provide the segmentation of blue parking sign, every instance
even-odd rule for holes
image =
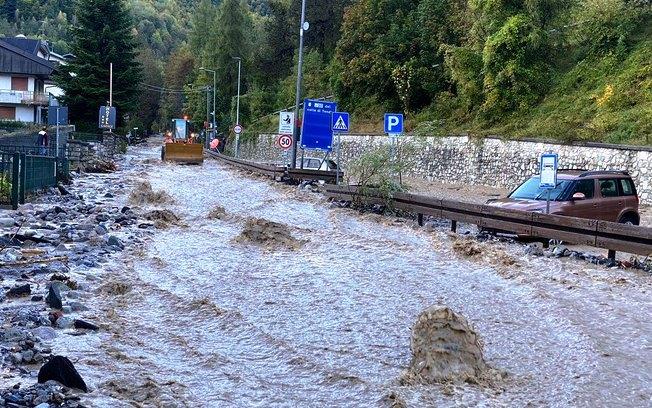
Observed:
[[[385,133],[390,134],[399,134],[403,133],[403,114],[398,114],[386,113],[384,116],[384,127]]]
[[[331,151],[333,143],[333,133],[331,127],[331,119],[332,115],[337,109],[337,104],[333,102],[306,99],[304,102],[304,111],[301,136],[301,147],[304,149],[315,149],[327,151]]]
[[[345,112],[333,112],[331,120],[331,127],[333,132],[337,132],[344,133],[348,132],[350,128],[349,125],[349,113]]]

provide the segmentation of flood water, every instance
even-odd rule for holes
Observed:
[[[125,283],[131,290],[100,291],[91,303],[105,329],[100,335],[59,339],[56,350],[69,354],[93,390],[83,401],[95,407],[273,407],[360,407],[389,406],[384,398],[393,391],[410,406],[544,406],[548,407],[645,406],[652,404],[652,310],[650,277],[638,272],[606,269],[577,261],[526,257],[518,245],[486,245],[487,259],[468,260],[451,250],[452,239],[444,232],[416,228],[411,221],[398,221],[335,208],[318,195],[242,173],[209,159],[201,167],[157,163],[158,149],[134,147],[118,177],[131,184],[142,178],[173,196],[175,203],[151,206],[172,209],[186,225],[157,230],[141,248],[125,251],[110,267],[86,273],[92,284]],[[485,358],[491,366],[506,373],[503,382],[489,386],[466,384],[400,386],[397,379],[410,360],[410,329],[420,311],[433,304],[446,305],[467,317],[484,341]],[[269,249],[234,242],[248,217],[258,217],[288,225],[293,236],[306,242],[299,250]],[[206,214],[218,204],[232,217],[224,220],[207,219]],[[491,261],[498,252],[519,261],[507,266]]]

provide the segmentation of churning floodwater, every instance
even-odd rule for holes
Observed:
[[[116,178],[130,184],[147,179],[155,190],[165,190],[175,201],[147,207],[170,209],[182,219],[179,224],[156,230],[141,247],[123,252],[109,267],[85,274],[99,287],[93,306],[104,329],[101,335],[60,339],[56,347],[72,356],[93,390],[84,400],[88,405],[100,407],[272,407],[357,407],[390,406],[386,396],[394,393],[409,406],[650,406],[652,393],[652,373],[650,277],[632,271],[608,270],[575,261],[526,257],[517,245],[488,244],[482,247],[487,253],[468,260],[451,249],[453,238],[442,231],[418,228],[410,221],[366,215],[333,207],[319,195],[244,174],[210,159],[200,167],[159,163],[157,148],[141,147],[131,150]],[[410,329],[418,313],[432,304],[446,305],[467,317],[484,341],[485,358],[491,366],[505,374],[495,385],[453,384],[402,386],[397,379],[410,360]],[[285,224],[294,237],[305,242],[299,249],[267,248],[235,241],[247,220],[253,217]],[[209,220],[207,213],[217,205],[225,208],[227,217]],[[496,263],[496,254],[516,259],[516,263]]]

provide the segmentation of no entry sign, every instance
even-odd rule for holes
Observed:
[[[282,135],[278,137],[277,142],[276,142],[279,147],[286,150],[292,147],[293,143],[293,141],[292,136],[286,135]]]

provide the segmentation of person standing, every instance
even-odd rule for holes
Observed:
[[[41,131],[38,133],[37,144],[39,147],[39,154],[42,155],[46,155],[46,149],[49,143],[49,136],[47,132],[47,127],[43,127]]]

